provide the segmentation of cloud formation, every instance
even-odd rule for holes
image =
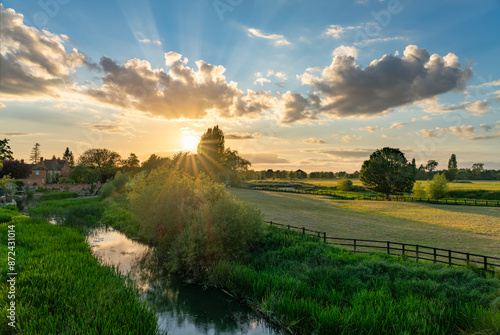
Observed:
[[[274,45],[277,46],[285,46],[290,45],[292,44],[288,41],[286,39],[283,35],[273,34],[266,34],[262,32],[258,29],[253,28],[249,28],[247,31],[249,36],[254,37],[266,39],[273,41]]]
[[[226,140],[249,140],[258,138],[261,135],[258,133],[251,134],[247,133],[228,133],[223,135]]]
[[[309,144],[326,144],[326,142],[324,140],[312,138],[310,138],[308,139],[303,141],[304,143]]]
[[[290,163],[290,161],[286,159],[282,158],[279,157],[278,154],[273,154],[262,153],[258,154],[242,154],[241,156],[248,160],[253,164],[267,164],[286,163]]]
[[[332,38],[338,39],[342,36],[341,35],[348,31],[356,29],[356,27],[352,26],[343,27],[340,25],[330,25],[330,27],[326,29],[326,31],[322,34],[325,36],[334,37]]]
[[[306,71],[300,78],[303,84],[314,88],[321,98],[321,105],[317,112],[325,115],[337,117],[374,116],[383,114],[388,112],[393,108],[410,104],[451,91],[458,91],[464,89],[466,81],[471,78],[472,72],[470,68],[462,68],[458,61],[458,57],[450,53],[443,57],[436,54],[430,55],[427,50],[418,47],[414,45],[408,45],[405,50],[403,57],[387,54],[381,58],[373,61],[364,69],[360,66],[355,64],[355,60],[352,56],[342,55],[335,56],[330,66],[323,69],[320,76],[315,76],[312,71]]]
[[[43,96],[59,97],[60,90],[66,89],[73,83],[69,76],[74,73],[76,68],[89,64],[85,56],[74,47],[70,53],[66,52],[64,45],[69,39],[66,35],[57,35],[45,30],[40,31],[35,28],[27,26],[23,22],[24,16],[9,8],[5,9],[0,3],[1,15],[0,19],[2,23],[0,27],[2,46],[0,55],[2,94],[4,98],[28,97],[32,98]]]
[[[256,92],[248,89],[246,93],[238,89],[236,82],[227,82],[224,73],[225,67],[208,64],[203,61],[196,61],[197,71],[186,66],[187,60],[181,61],[182,55],[173,52],[165,53],[165,63],[169,67],[168,71],[161,69],[153,69],[148,61],[136,59],[130,59],[123,66],[108,57],[101,57],[100,64],[105,73],[102,87],[95,89],[90,89],[85,93],[102,102],[122,108],[141,111],[155,117],[161,117],[167,119],[177,119],[181,118],[200,119],[210,116],[225,117],[258,117],[265,111],[275,106],[276,102],[274,97],[268,92]]]
[[[399,122],[400,123],[393,123],[390,127],[390,129],[399,129],[407,125],[405,124],[407,123],[403,123]]]

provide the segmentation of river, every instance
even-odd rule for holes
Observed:
[[[184,285],[180,281],[161,273],[161,268],[154,259],[151,248],[137,241],[128,238],[120,232],[110,228],[99,228],[94,230],[88,235],[87,240],[95,255],[104,265],[114,265],[123,274],[129,274],[142,292],[142,295],[158,312],[160,330],[167,330],[168,334],[181,335],[223,335],[227,334],[238,335],[281,335],[286,333],[279,330],[245,305],[221,291],[213,288],[204,289],[198,285]]]

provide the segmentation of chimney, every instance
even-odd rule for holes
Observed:
[[[40,158],[40,163],[43,162],[44,158],[43,160],[43,157]]]

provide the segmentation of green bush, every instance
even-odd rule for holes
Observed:
[[[340,181],[339,182],[337,186],[337,189],[341,191],[351,191],[353,186],[353,182],[349,179],[343,179]]]
[[[420,182],[416,182],[413,188],[412,195],[413,197],[420,198],[424,198],[426,197],[426,193],[424,185]]]
[[[112,181],[107,181],[99,191],[99,197],[100,199],[104,199],[109,197],[116,192],[116,188]]]
[[[433,180],[429,183],[428,188],[428,193],[430,198],[435,199],[439,199],[443,198],[447,196],[449,192],[448,181],[446,178],[444,174],[438,174],[434,175]]]
[[[259,211],[236,200],[225,190],[224,186],[216,183],[205,177],[194,179],[177,171],[173,171],[166,168],[159,168],[137,182],[129,195],[130,209],[141,225],[140,232],[141,237],[157,246],[157,252],[167,259],[168,265],[173,272],[192,277],[202,277],[213,265],[222,260],[229,261],[243,260],[250,254],[252,249],[262,236],[262,216]]]
[[[40,196],[39,200],[43,201],[56,200],[68,199],[72,198],[76,198],[80,195],[78,193],[74,192],[59,192],[55,193],[47,193]]]

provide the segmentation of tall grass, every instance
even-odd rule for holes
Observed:
[[[40,201],[59,200],[65,199],[76,198],[80,195],[79,194],[75,192],[58,192],[56,193],[47,193],[40,196],[39,199]]]
[[[212,270],[211,283],[224,287],[247,299],[258,309],[297,334],[456,334],[461,332],[486,331],[485,333],[496,334],[500,331],[500,314],[497,306],[489,308],[499,297],[500,281],[472,271],[435,265],[411,262],[385,255],[368,255],[356,254],[320,243],[314,238],[270,226],[266,238],[254,255],[254,260],[249,264],[220,263]]]
[[[15,329],[7,325],[8,286],[4,280],[0,284],[0,334],[28,334],[32,335],[63,334],[157,334],[157,320],[154,313],[148,308],[144,302],[140,302],[138,290],[114,269],[100,265],[98,260],[94,257],[82,234],[69,227],[54,226],[40,219],[26,218],[19,218],[8,224],[15,224],[16,238],[16,271],[18,275],[16,282],[16,319],[17,325]],[[0,229],[0,264],[7,264],[7,224],[1,224]],[[7,268],[2,266],[0,271],[2,278],[6,278]]]

